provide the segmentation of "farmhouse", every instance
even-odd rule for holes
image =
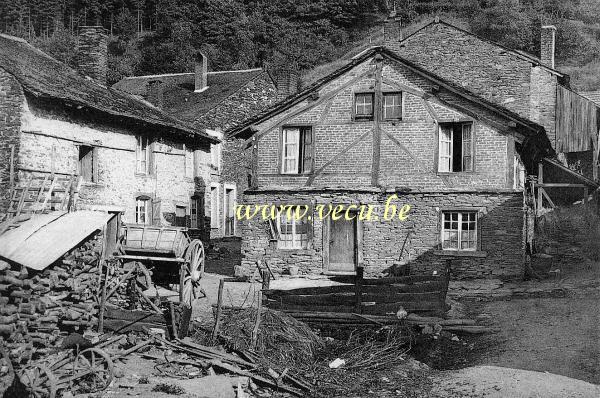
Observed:
[[[187,226],[201,233],[204,229],[204,196],[208,191],[207,182],[209,177],[202,166],[204,157],[219,140],[200,128],[193,128],[146,102],[106,86],[106,37],[101,27],[82,27],[79,38],[80,46],[79,73],[20,39],[0,35],[0,110],[4,117],[0,121],[1,207],[0,212],[8,214],[8,218],[25,211],[36,212],[44,206],[51,209],[66,209],[66,203],[60,199],[77,193],[77,203],[68,203],[73,208],[121,212],[126,223]]]
[[[535,174],[538,161],[555,153],[544,127],[435,74],[383,47],[374,47],[356,56],[351,62],[298,93],[228,131],[231,136],[246,139],[252,153],[252,184],[245,194],[245,204],[305,204],[312,209],[302,218],[281,212],[275,221],[256,218],[242,222],[243,268],[252,269],[258,260],[266,260],[272,269],[282,273],[294,264],[301,273],[354,274],[356,267],[364,267],[365,275],[378,275],[409,267],[411,274],[441,272],[449,263],[453,277],[488,277],[513,278],[522,275],[525,244],[530,213],[524,183],[524,174]],[[378,216],[371,220],[319,217],[316,207],[329,204],[349,206],[373,205]],[[383,219],[386,205],[411,206],[406,218]]]
[[[571,90],[568,76],[555,68],[555,50],[557,30],[553,25],[540,26],[540,57],[508,48],[436,18],[426,21],[409,32],[402,28],[400,20],[393,14],[384,23],[384,45],[402,57],[484,98],[543,126],[560,162],[590,179],[598,180],[598,106],[587,98]]]
[[[241,70],[217,71],[208,71],[208,59],[204,54],[198,53],[196,59],[195,72],[127,77],[116,83],[112,87],[148,100],[164,110],[168,114],[190,123],[212,129],[217,136],[222,136],[222,132],[249,117],[263,110],[277,101],[297,91],[298,75],[288,70],[267,71],[261,68]],[[235,204],[241,201],[243,192],[248,186],[249,161],[239,140],[227,139],[221,144],[212,145],[211,154],[205,163],[209,166],[206,171],[210,175],[209,188],[209,198],[211,238],[217,238],[241,235],[234,214]]]

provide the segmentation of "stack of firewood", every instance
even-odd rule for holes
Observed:
[[[102,236],[99,232],[88,239],[65,255],[61,259],[42,271],[36,271],[5,263],[0,268],[0,334],[5,340],[10,350],[10,355],[14,362],[28,361],[34,355],[50,351],[61,342],[62,337],[73,331],[83,333],[97,324],[98,296],[100,277],[99,262],[102,250]]]

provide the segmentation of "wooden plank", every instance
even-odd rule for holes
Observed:
[[[117,319],[104,319],[104,330],[119,331],[119,333],[124,333],[132,331],[140,332],[144,332],[151,328],[158,328],[163,329],[167,334],[168,329],[166,324],[162,324],[147,322],[137,322],[132,324],[130,321],[128,321]]]
[[[441,290],[436,291],[421,293],[392,293],[388,294],[376,293],[363,293],[359,295],[355,293],[341,293],[317,295],[296,295],[268,296],[270,300],[276,301],[281,303],[307,305],[319,304],[324,305],[350,305],[365,302],[392,303],[402,301],[432,301],[437,300],[440,294]]]
[[[369,285],[366,285],[363,278],[362,290],[363,294],[368,293],[392,294],[399,293],[415,293],[441,291],[443,284],[443,280],[410,284]],[[317,287],[312,287],[284,290],[269,290],[265,291],[265,295],[272,296],[297,295],[322,295],[340,293],[345,293],[352,294],[354,291],[354,286],[349,284],[344,285],[340,285]]]
[[[540,190],[542,193],[543,197],[545,197],[547,201],[550,205],[553,209],[554,208],[556,207],[554,203],[549,196],[543,187],[539,187],[538,190]]]
[[[544,183],[542,184],[536,184],[536,186],[540,186],[544,188],[583,188],[587,186],[588,185],[583,184],[579,184],[561,183]]]
[[[539,185],[538,187],[537,198],[537,206],[539,212],[543,209],[543,200],[542,193],[539,189]],[[538,184],[541,185],[543,184],[543,166],[542,162],[538,162]]]
[[[154,312],[135,310],[126,310],[119,308],[111,306],[106,306],[104,314],[105,319],[118,319],[130,322],[141,321],[148,323],[152,323],[168,325],[167,321],[164,315],[160,315]]]

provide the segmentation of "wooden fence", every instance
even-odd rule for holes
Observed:
[[[269,308],[289,312],[307,311],[315,312],[354,313],[372,315],[394,315],[401,307],[410,313],[424,313],[432,315],[442,315],[446,310],[445,300],[448,288],[448,273],[432,276],[412,276],[366,279],[362,277],[362,267],[357,270],[357,276],[350,279],[337,278],[342,284],[332,286],[299,288],[290,290],[268,289],[268,283],[263,285],[263,291],[264,297],[263,304]]]

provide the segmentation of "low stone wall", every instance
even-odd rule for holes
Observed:
[[[362,221],[362,255],[366,276],[379,276],[394,273],[399,266],[408,265],[411,274],[429,274],[434,270],[443,271],[450,260],[451,274],[452,279],[492,277],[510,279],[522,276],[524,255],[523,234],[523,192],[453,193],[420,193],[398,194],[398,198],[389,203],[399,210],[405,204],[409,204],[411,209],[405,222],[398,219],[383,220],[385,204],[391,194],[369,193],[332,193],[322,192],[293,193],[255,192],[247,191],[244,204],[313,204],[312,229],[312,240],[306,249],[277,249],[277,241],[271,238],[269,223],[258,216],[249,221],[242,221],[242,267],[249,272],[254,272],[258,260],[266,260],[275,273],[285,273],[291,265],[298,267],[300,274],[322,274],[325,269],[323,262],[323,223],[316,209],[319,204],[370,204],[374,206],[373,217],[381,220]],[[441,212],[446,210],[474,210],[479,212],[478,231],[479,239],[478,250],[473,253],[449,253],[440,249]],[[406,239],[406,243],[401,256],[402,247]]]

